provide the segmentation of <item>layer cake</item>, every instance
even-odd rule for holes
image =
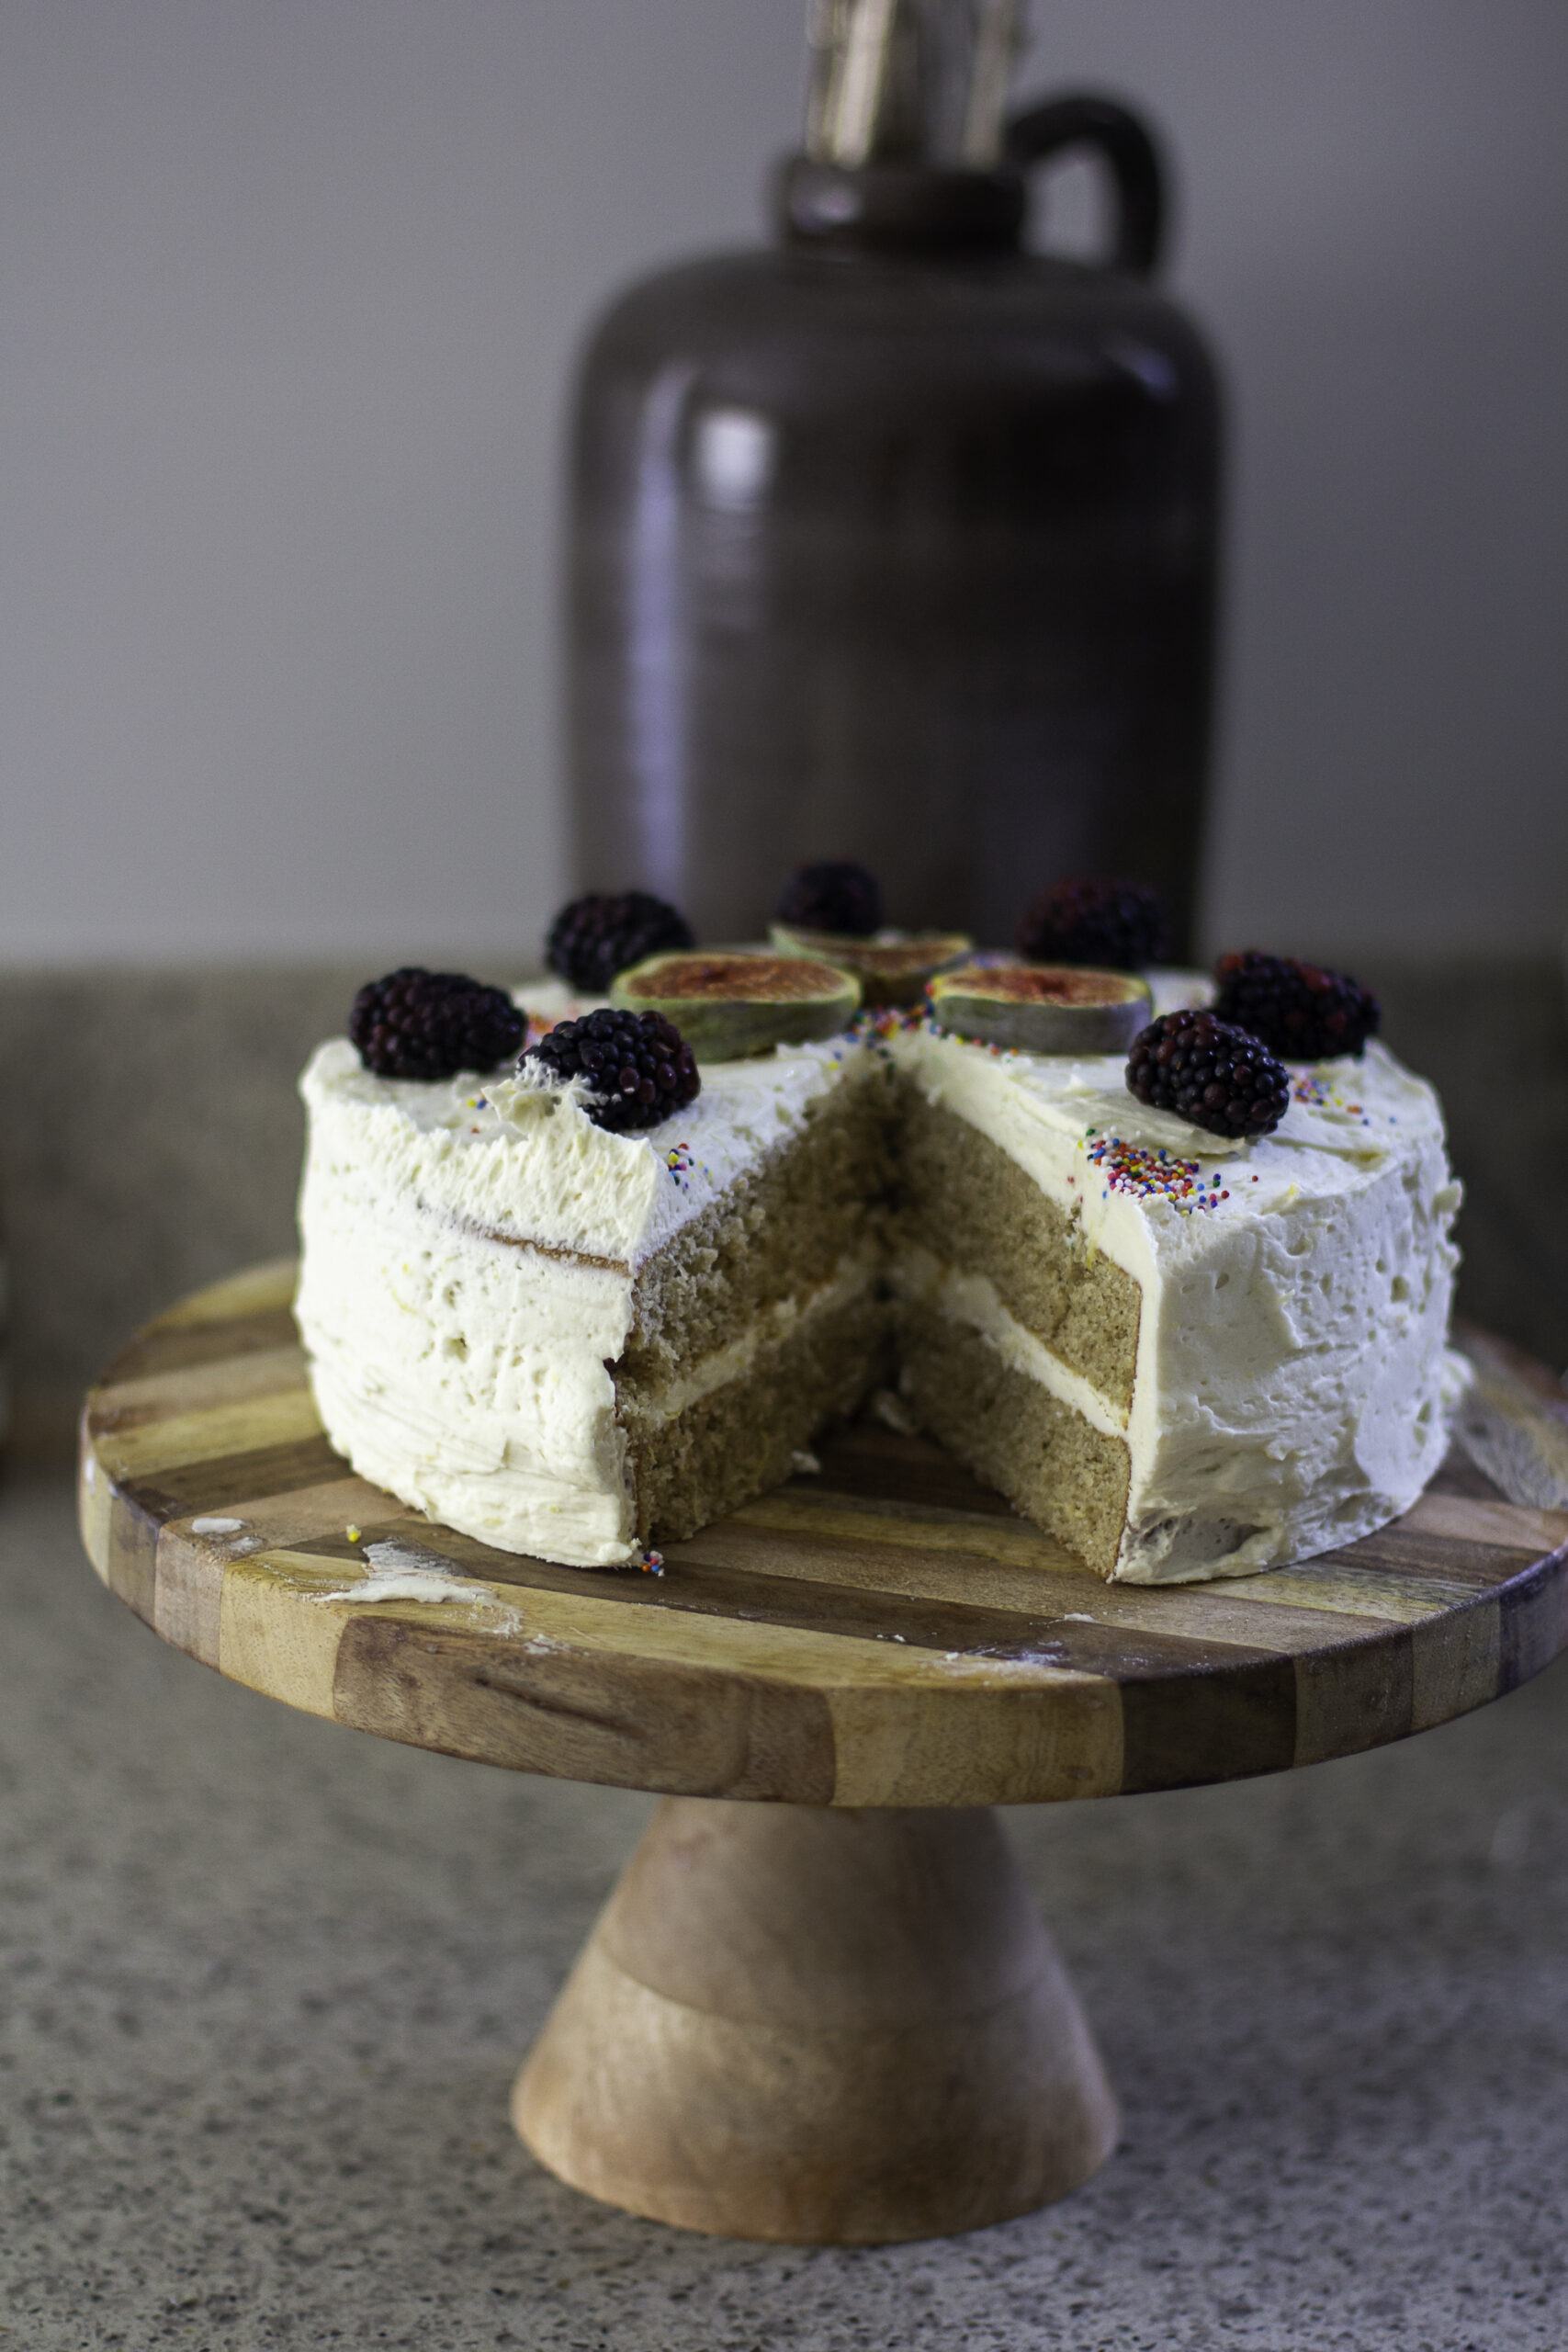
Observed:
[[[1120,1058],[999,1052],[887,1013],[829,1043],[703,1066],[700,1097],[649,1133],[610,1134],[537,1073],[424,1082],[376,1077],[344,1039],[320,1048],[302,1081],[310,1116],[298,1315],[327,1433],[361,1474],[444,1521],[498,1546],[592,1567],[635,1561],[776,1483],[822,1425],[892,1381],[916,1419],[1108,1578],[1152,1584],[1247,1573],[1352,1541],[1410,1506],[1441,1459],[1456,1205],[1435,1095],[1382,1048],[1293,1070],[1290,1110],[1273,1135],[1235,1143],[1132,1100]],[[559,1017],[558,990],[523,992],[536,1019]],[[1175,978],[1156,990],[1158,1010],[1205,990]]]

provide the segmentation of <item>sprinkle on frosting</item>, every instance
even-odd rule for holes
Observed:
[[[671,1148],[664,1155],[665,1164],[680,1190],[690,1191],[692,1175],[698,1175],[711,1182],[711,1171],[705,1163],[695,1158],[687,1143],[680,1142]]]
[[[663,1556],[659,1551],[649,1548],[644,1548],[638,1565],[641,1573],[656,1577],[662,1577],[665,1566]]]
[[[919,1031],[940,1040],[948,1035],[925,1009],[886,1007],[863,1012],[852,1026],[851,1035],[874,1050],[885,1051],[890,1041]],[[976,1040],[966,1040],[970,1049],[1001,1062],[1015,1063],[1027,1057],[1014,1049]]]
[[[1309,1108],[1336,1110],[1345,1115],[1360,1118],[1362,1125],[1370,1126],[1371,1123],[1360,1102],[1347,1100],[1335,1086],[1310,1070],[1293,1072],[1292,1081],[1292,1100]]]
[[[926,1023],[924,1010],[888,1006],[869,1010],[860,1014],[851,1025],[850,1035],[874,1048],[886,1045],[890,1039],[919,1028]]]
[[[1218,1170],[1206,1179],[1199,1161],[1177,1158],[1163,1148],[1151,1149],[1089,1128],[1083,1146],[1089,1159],[1106,1177],[1105,1190],[1125,1193],[1138,1199],[1163,1199],[1180,1215],[1213,1210],[1230,1196]]]

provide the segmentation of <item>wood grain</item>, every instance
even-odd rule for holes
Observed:
[[[966,1812],[869,1812],[675,1801],[661,1806],[604,1911],[516,2085],[513,2116],[525,2141],[560,2178],[628,2210],[700,2231],[770,2241],[850,2244],[946,2235],[1031,2210],[1081,2185],[1108,2155],[1116,2137],[1116,2107],[1087,2024],[992,1815]]]
[[[664,1576],[582,1571],[495,1551],[429,1522],[354,1476],[320,1432],[289,1318],[291,1264],[250,1271],[179,1304],[136,1337],[89,1398],[83,1429],[83,1533],[100,1575],[162,1636],[233,1679],[355,1728],[515,1769],[668,1792],[848,1806],[960,1806],[1128,1792],[1268,1772],[1356,1752],[1448,1720],[1513,1688],[1568,1645],[1568,1490],[1557,1479],[1568,1406],[1548,1376],[1482,1338],[1466,1444],[1404,1520],[1355,1545],[1290,1569],[1186,1589],[1108,1588],[932,1445],[865,1423],[824,1449],[823,1465],[669,1551]],[[363,1544],[390,1535],[419,1543],[473,1580],[471,1599],[437,1605],[327,1600],[364,1576]],[[229,1534],[198,1534],[193,1522],[212,1515],[243,1521]],[[1529,1464],[1508,1492],[1497,1481],[1523,1453]]]

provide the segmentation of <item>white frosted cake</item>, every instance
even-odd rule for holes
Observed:
[[[1455,1207],[1436,1096],[1382,1048],[1292,1071],[1292,1102],[1272,1135],[1235,1143],[1133,1101],[1122,1059],[1001,1052],[887,1014],[835,1041],[702,1067],[700,1097],[649,1132],[615,1135],[595,1125],[572,1091],[510,1076],[430,1081],[376,1077],[344,1038],[321,1046],[302,1080],[310,1117],[298,1317],[326,1431],[362,1475],[445,1522],[498,1546],[590,1566],[634,1561],[780,1480],[819,1427],[892,1379],[919,1422],[1107,1577],[1150,1584],[1233,1575],[1304,1557],[1371,1531],[1412,1504],[1441,1459]]]

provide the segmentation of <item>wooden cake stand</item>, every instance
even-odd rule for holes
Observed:
[[[1478,1448],[1514,1498],[1458,1452],[1413,1511],[1377,1535],[1302,1566],[1202,1587],[1109,1588],[930,1444],[866,1422],[825,1450],[821,1466],[668,1552],[665,1573],[583,1572],[495,1551],[432,1523],[353,1476],[320,1431],[289,1314],[293,1268],[284,1263],[209,1288],[150,1324],[88,1398],[82,1447],[82,1525],[102,1578],[165,1640],[241,1683],[344,1724],[492,1765],[665,1793],[517,2082],[513,2117],[529,2148],[565,2181],[632,2211],[723,2235],[810,2243],[891,2241],[957,2232],[1032,2209],[1084,2183],[1114,2144],[1116,2105],[1084,2018],[988,1806],[1171,1788],[1279,1770],[1363,1750],[1449,1720],[1516,1687],[1568,1645],[1568,1420],[1547,1377],[1476,1341],[1496,1443]],[[360,1597],[367,1547],[389,1541],[466,1584],[447,1601]]]

